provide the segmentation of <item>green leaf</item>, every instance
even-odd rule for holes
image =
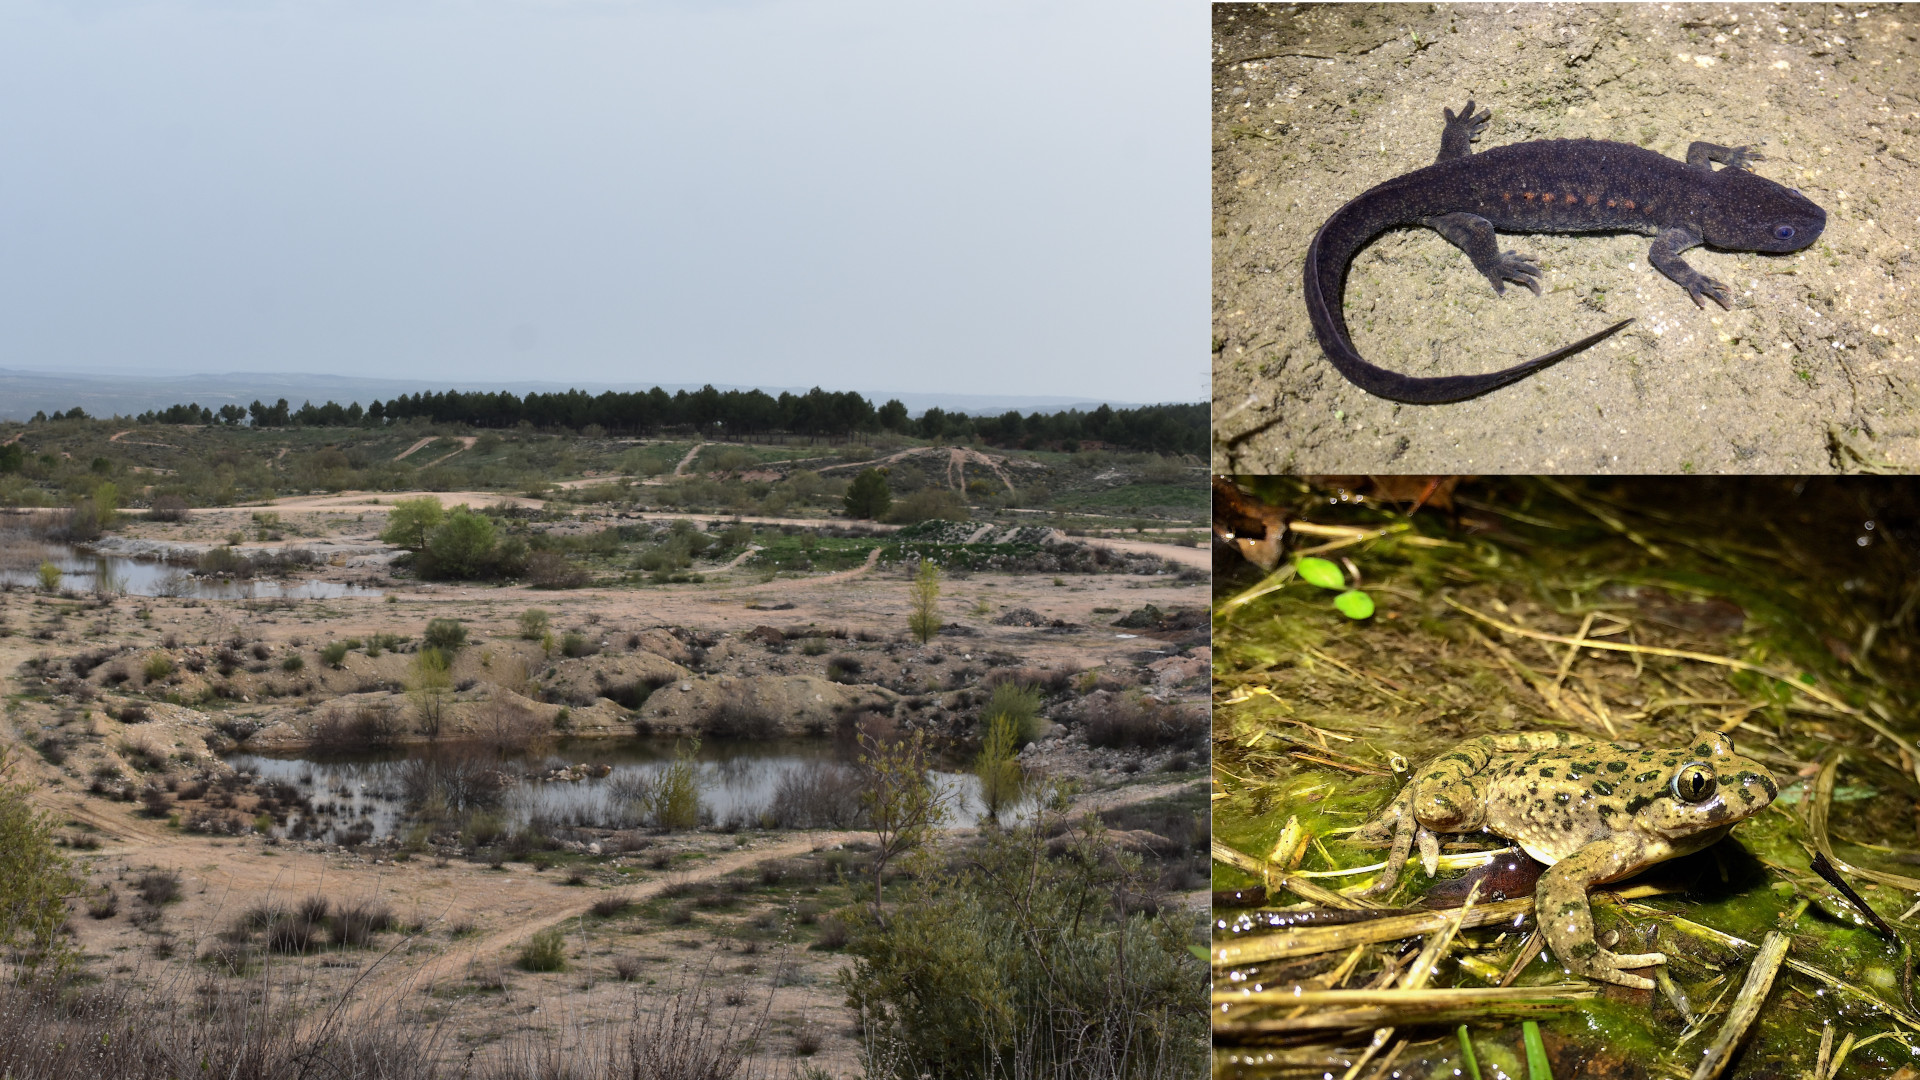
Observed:
[[[1338,595],[1334,600],[1335,607],[1350,619],[1361,620],[1372,617],[1375,612],[1375,605],[1369,594],[1358,590],[1349,590]]]
[[[1338,565],[1328,560],[1310,557],[1296,559],[1296,568],[1300,577],[1309,583],[1323,588],[1337,590],[1346,588],[1345,578]]]

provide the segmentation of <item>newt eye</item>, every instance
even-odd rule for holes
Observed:
[[[1791,226],[1783,225],[1776,228],[1773,233],[1776,238],[1782,240],[1787,240],[1792,238],[1795,234],[1795,229]]]
[[[1710,766],[1703,762],[1691,762],[1675,773],[1671,786],[1676,797],[1685,802],[1694,803],[1703,802],[1713,794],[1717,785],[1715,774]]]

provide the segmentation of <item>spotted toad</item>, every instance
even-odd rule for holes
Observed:
[[[1765,767],[1736,753],[1724,734],[1707,734],[1681,749],[1643,749],[1556,732],[1489,735],[1465,741],[1425,765],[1381,814],[1353,835],[1360,843],[1393,845],[1385,871],[1371,892],[1389,892],[1416,841],[1429,876],[1435,871],[1440,834],[1485,830],[1513,840],[1548,868],[1535,888],[1537,919],[1553,954],[1575,974],[1649,990],[1652,980],[1623,971],[1665,963],[1664,953],[1615,954],[1596,943],[1587,888],[1625,878],[1652,864],[1704,849],[1727,834],[1734,824],[1769,805],[1779,786]]]

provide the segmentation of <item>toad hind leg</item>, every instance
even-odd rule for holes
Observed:
[[[1438,232],[1467,255],[1477,270],[1490,281],[1497,293],[1504,294],[1506,280],[1526,286],[1536,295],[1540,295],[1541,271],[1531,258],[1512,252],[1499,252],[1494,228],[1489,220],[1474,214],[1459,212],[1424,219],[1422,223]]]
[[[1663,953],[1618,954],[1601,947],[1595,939],[1588,887],[1628,876],[1635,868],[1623,849],[1608,840],[1586,845],[1548,869],[1536,884],[1536,911],[1538,924],[1555,957],[1570,971],[1583,976],[1638,989],[1653,989],[1653,980],[1623,971],[1667,963]]]

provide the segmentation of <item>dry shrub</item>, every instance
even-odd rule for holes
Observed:
[[[833,731],[837,753],[844,758],[850,758],[857,754],[862,740],[887,744],[897,741],[899,737],[899,725],[890,714],[867,710],[840,712]]]
[[[734,740],[764,740],[776,737],[780,733],[776,717],[756,706],[734,700],[722,700],[707,714],[702,725],[702,735],[708,738]]]
[[[1043,698],[1051,698],[1072,689],[1074,680],[1082,669],[1076,666],[1065,665],[1053,667],[1038,667],[998,668],[989,672],[981,684],[991,691],[1005,682],[1037,689]]]
[[[406,760],[399,769],[399,780],[403,798],[411,808],[420,809],[437,806],[456,814],[498,806],[510,780],[500,771],[497,756],[489,750],[472,744],[443,744],[431,748],[423,755]]]
[[[768,809],[769,816],[778,827],[796,829],[829,828],[843,829],[855,826],[861,818],[860,796],[863,785],[857,769],[838,763],[828,763],[819,766],[790,770],[780,777]]]
[[[1149,749],[1165,747],[1195,748],[1206,734],[1206,718],[1190,709],[1145,698],[1112,694],[1095,694],[1087,700],[1084,716],[1086,738],[1090,746],[1109,748],[1135,747]]]
[[[548,551],[537,551],[529,556],[526,566],[527,579],[535,588],[552,589],[576,588],[587,584],[591,575],[558,552]]]
[[[352,947],[365,947],[371,944],[375,934],[391,929],[395,921],[390,907],[381,901],[366,899],[342,905],[334,915],[331,930],[332,941],[337,945]]]
[[[151,871],[136,880],[135,889],[147,904],[156,907],[173,902],[180,897],[182,882],[179,873],[172,871]]]
[[[311,749],[317,755],[347,755],[390,746],[400,732],[391,704],[382,701],[358,705],[350,711],[330,707],[314,725],[310,731]]]
[[[522,702],[506,698],[496,698],[483,704],[474,716],[474,734],[481,744],[501,758],[516,756],[526,751],[535,741],[551,734],[551,725]]]

